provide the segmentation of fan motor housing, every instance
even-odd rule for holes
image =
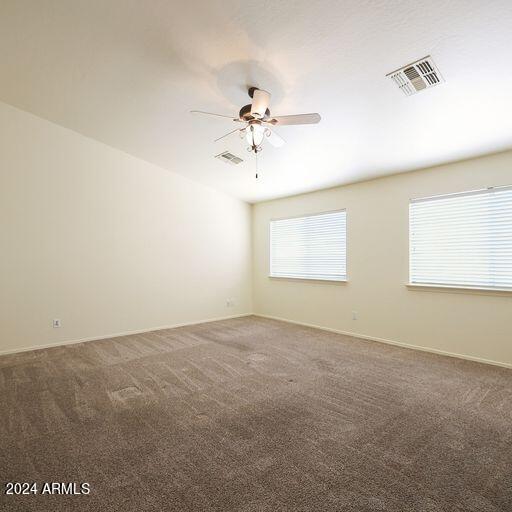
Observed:
[[[239,117],[241,120],[248,121],[256,119],[260,119],[255,117],[251,114],[251,110],[252,106],[253,105],[249,104],[242,107],[239,112]],[[260,120],[265,120],[270,118],[270,111],[267,107],[265,114],[265,116]]]

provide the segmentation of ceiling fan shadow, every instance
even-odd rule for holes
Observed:
[[[283,84],[283,79],[279,75],[277,71],[271,68],[268,64],[252,60],[239,60],[227,64],[215,72],[216,76],[216,87],[219,93],[237,108],[245,103],[249,103],[250,99],[247,96],[248,88],[254,87],[272,92],[272,101],[273,105],[278,105],[285,96],[285,88]]]

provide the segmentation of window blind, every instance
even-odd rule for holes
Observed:
[[[304,279],[346,281],[346,210],[338,211],[295,218],[272,220],[270,224],[270,276]]]
[[[512,187],[499,187],[465,193],[413,200],[410,204],[410,283],[415,284],[425,284],[498,289],[512,289]]]

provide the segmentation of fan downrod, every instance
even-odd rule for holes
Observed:
[[[250,86],[248,90],[248,94],[250,98],[253,98],[254,92],[259,89],[258,88],[253,86]]]

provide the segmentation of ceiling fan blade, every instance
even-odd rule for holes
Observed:
[[[253,93],[253,99],[251,107],[251,116],[260,118],[264,117],[265,113],[269,106],[271,94],[266,91],[259,89],[255,89]]]
[[[276,133],[268,128],[266,128],[265,131],[265,135],[269,142],[269,143],[275,147],[281,147],[285,144],[285,140]]]
[[[220,114],[207,112],[195,110],[192,110],[191,113],[196,114],[200,114],[214,116],[219,117],[228,118],[234,121],[240,121],[240,119],[236,118],[234,118],[231,116]]]
[[[237,128],[233,130],[218,138],[213,141],[216,142],[236,132],[240,130],[241,129]]]
[[[318,113],[307,113],[309,114],[304,114],[281,116],[274,117],[266,122],[274,125],[290,125],[313,124],[320,123],[321,117]]]

